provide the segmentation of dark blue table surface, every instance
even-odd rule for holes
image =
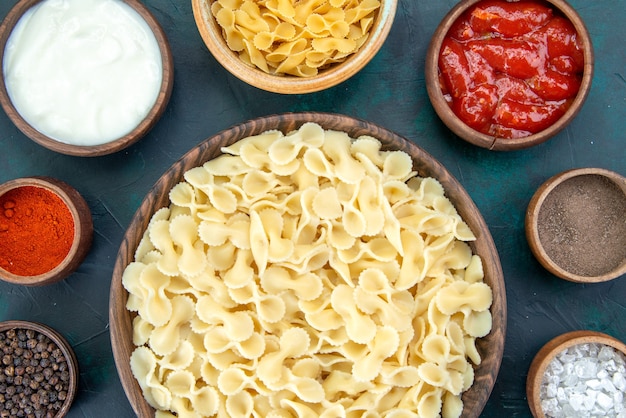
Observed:
[[[388,40],[374,59],[355,77],[326,91],[304,95],[277,95],[248,86],[225,71],[207,50],[196,29],[189,0],[144,0],[163,27],[173,50],[175,70],[174,90],[166,112],[152,131],[136,145],[112,155],[93,158],[70,157],[49,151],[28,139],[0,111],[0,182],[23,176],[49,175],[70,183],[86,198],[92,212],[95,228],[94,243],[85,261],[75,273],[60,283],[38,288],[28,288],[0,282],[0,320],[21,319],[46,323],[61,332],[75,348],[80,367],[80,390],[68,417],[134,417],[118,378],[112,354],[109,335],[108,300],[112,270],[121,239],[136,209],[152,185],[171,164],[202,140],[233,125],[267,114],[302,111],[324,111],[344,114],[374,122],[415,142],[445,165],[470,194],[486,220],[499,251],[506,282],[508,305],[508,322],[505,350],[500,373],[482,417],[530,417],[525,390],[526,373],[535,354],[549,339],[564,332],[580,329],[599,330],[626,342],[626,276],[603,284],[584,285],[562,281],[549,273],[533,258],[524,235],[524,216],[528,202],[538,186],[551,176],[573,167],[603,167],[626,176],[626,0],[570,0],[588,26],[595,49],[595,73],[592,89],[581,112],[568,128],[548,142],[530,149],[504,153],[485,150],[459,140],[439,121],[427,97],[423,71],[426,48],[436,25],[456,2],[449,0],[399,0],[396,18]],[[16,0],[0,1],[0,18],[5,16]]]

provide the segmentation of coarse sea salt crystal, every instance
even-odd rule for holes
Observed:
[[[613,407],[613,401],[612,397],[609,396],[604,393],[601,392],[597,394],[596,401],[603,409],[608,410]]]
[[[597,362],[590,358],[580,358],[575,364],[574,370],[577,376],[581,378],[594,378],[597,374]]]
[[[544,414],[548,417],[553,418],[564,417],[568,418],[583,417],[626,418],[626,360],[625,355],[607,344],[584,343],[571,347],[558,354],[547,367],[540,390],[542,400],[541,404]]]
[[[622,374],[617,373],[613,376],[612,380],[615,387],[619,390],[625,393],[626,389],[626,377]]]
[[[592,389],[597,389],[601,387],[601,383],[599,379],[591,379],[587,381],[586,380],[586,385]]]

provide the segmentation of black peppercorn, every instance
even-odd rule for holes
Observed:
[[[45,335],[32,330],[12,329],[0,333],[0,418],[41,417],[54,417],[63,405],[63,401],[67,398],[70,376],[67,361],[61,349]]]

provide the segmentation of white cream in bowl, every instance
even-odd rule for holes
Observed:
[[[61,142],[76,145],[99,145],[122,137],[132,131],[148,114],[155,103],[161,86],[163,74],[160,49],[155,36],[146,22],[132,7],[120,0],[44,0],[31,8],[22,16],[8,39],[3,60],[3,71],[8,94],[17,111],[36,130]]]

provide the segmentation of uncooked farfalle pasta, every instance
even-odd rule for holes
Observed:
[[[262,70],[267,73],[305,77],[316,75],[320,69],[342,61],[355,52],[366,42],[380,6],[380,0],[206,0],[210,5],[210,11],[220,28],[229,48],[237,54],[246,63]]]
[[[170,205],[155,212],[131,262],[125,270],[121,281],[128,294],[127,309],[134,313],[133,340],[136,347],[130,358],[131,369],[148,403],[157,410],[157,417],[393,417],[459,417],[463,407],[461,396],[474,382],[474,365],[482,361],[475,342],[490,332],[492,291],[483,280],[482,259],[472,252],[467,242],[476,239],[435,179],[417,175],[409,155],[401,151],[383,151],[379,140],[366,135],[355,139],[308,122],[293,132],[270,131],[243,139],[223,149],[222,155],[186,172],[169,193]]]

